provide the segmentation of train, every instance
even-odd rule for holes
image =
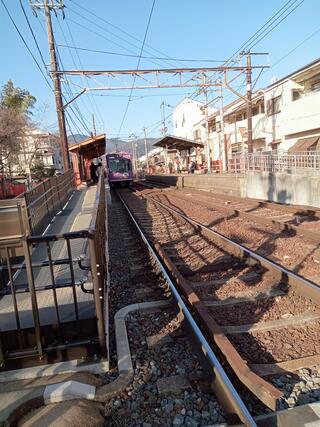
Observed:
[[[125,152],[116,152],[118,153],[106,154],[106,165],[107,175],[110,186],[120,185],[123,186],[129,186],[133,179],[133,171],[131,155]]]

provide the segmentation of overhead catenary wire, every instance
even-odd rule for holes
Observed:
[[[131,54],[127,54],[111,51],[99,50],[81,47],[77,46],[63,45],[59,44],[59,47],[89,52],[105,54],[118,56],[125,57],[139,58],[139,55]],[[222,63],[226,61],[227,60],[207,59],[192,59],[173,58],[171,59],[175,61],[194,62],[203,62]],[[165,57],[161,57],[147,56],[142,55],[141,58],[144,59],[152,59],[163,60],[167,59]]]
[[[302,4],[304,0],[289,0],[270,18],[248,39],[233,53],[223,65],[225,65],[236,62],[236,56],[243,52],[247,50],[247,51],[260,42],[275,28],[289,16],[296,8]],[[273,27],[270,31],[266,32],[270,27],[275,24],[280,17],[288,11],[289,11],[277,25]],[[211,79],[220,74],[216,72],[209,78]],[[290,11],[291,7],[295,5],[299,1],[301,2]],[[198,96],[197,90],[192,97],[193,98]],[[260,36],[260,38],[257,42],[257,40]]]
[[[150,11],[148,20],[144,36],[143,41],[140,52],[140,54],[137,65],[137,70],[139,69],[141,58],[143,52],[144,46],[146,40],[154,9],[156,1],[157,0],[153,0],[151,9]],[[134,87],[136,79],[136,73],[133,78],[133,82],[129,97],[127,103],[123,117],[119,127],[118,134],[120,134],[124,122],[128,111],[130,102]]]
[[[116,29],[127,36],[136,41],[141,45],[142,41],[138,38],[134,36],[126,31],[115,25],[88,9],[78,3],[74,1],[73,2],[73,3],[83,10],[109,26]],[[175,60],[161,51],[152,47],[149,44],[145,43],[144,46],[146,46],[150,49],[157,53],[162,55],[165,56],[164,62],[165,61],[168,63],[173,61]],[[129,44],[138,48],[138,49],[141,47],[134,45],[121,37],[107,30],[103,27],[99,26],[105,31],[107,31],[122,40]],[[148,52],[148,49],[145,49],[146,52]],[[96,26],[96,22],[95,20],[95,24]]]
[[[68,16],[68,20],[74,24],[88,31],[89,32],[98,36],[120,48],[135,55],[137,54],[137,52],[119,43],[112,40],[104,35],[100,33],[95,30],[93,30],[87,26],[76,21],[69,17]],[[150,59],[149,62],[161,67],[163,65],[162,64],[156,61]]]
[[[269,29],[269,31],[265,32],[255,43],[250,45],[249,48],[250,49],[251,49],[257,45],[259,43],[272,31],[277,27],[289,16],[306,0],[300,0],[300,3],[299,3],[292,9],[278,22]],[[283,15],[281,13],[281,15],[279,17]]]
[[[83,98],[81,98],[81,101],[90,115],[94,111],[98,115],[99,119],[103,125],[103,120],[97,105],[91,94],[91,97],[88,98],[89,102],[91,106],[92,110],[90,112],[90,109],[85,102]],[[67,38],[58,18],[58,24],[62,35],[66,43],[67,43]],[[69,50],[70,56],[75,67],[77,67],[76,62],[71,50]],[[67,22],[66,22],[69,33],[72,41],[73,41],[73,37],[69,26]],[[81,68],[82,67],[83,69],[83,67],[79,56],[77,52],[78,61]],[[72,91],[68,81],[68,86],[70,90],[71,93]],[[57,49],[59,48],[59,44],[56,43]],[[61,61],[61,56],[59,53],[60,59]],[[86,80],[87,82],[87,77]]]
[[[102,125],[104,125],[104,121],[99,109],[99,108],[92,94],[92,92],[89,92],[89,101],[93,109],[96,113]],[[72,43],[74,43],[74,39],[72,33],[67,19],[65,19],[66,24]],[[76,54],[80,65],[83,69],[83,65],[80,56],[78,52],[76,52]],[[86,82],[88,86],[88,79],[86,76],[85,79]],[[63,32],[63,27],[62,30]]]

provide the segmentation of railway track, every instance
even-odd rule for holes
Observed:
[[[185,191],[168,189],[147,189],[139,183],[139,187],[143,193],[152,195],[159,200],[177,210],[240,243],[268,258],[301,275],[316,283],[320,284],[320,238],[318,216],[318,210],[304,209],[304,210],[289,206],[280,207],[281,211],[285,208],[284,215],[288,217],[304,212],[305,216],[310,215],[309,221],[301,224],[298,230],[289,229],[287,224],[272,217],[266,217],[265,208],[261,208],[264,213],[262,220],[255,214],[250,213],[248,217],[246,212],[242,215],[239,209],[229,208],[228,204],[233,202],[229,198],[215,194],[210,195],[205,192],[191,191],[190,193]],[[259,203],[249,199],[244,200],[236,198],[235,203],[241,204],[244,210],[246,202],[250,207],[246,210],[253,210]],[[315,229],[310,229],[304,234],[301,227],[305,224]],[[278,207],[278,205],[266,202],[259,202],[263,204],[267,203]],[[270,208],[266,208],[266,212],[270,212]]]
[[[311,207],[307,207],[284,205],[265,201],[238,197],[208,192],[202,190],[190,189],[181,189],[177,190],[159,185],[149,184],[145,182],[136,185],[158,192],[158,191],[173,195],[181,200],[195,200],[199,205],[214,211],[224,212],[226,216],[235,218],[238,217],[264,225],[268,225],[277,231],[287,231],[297,235],[301,235],[314,242],[320,243],[320,209]]]
[[[197,319],[203,326],[212,343],[220,352],[240,381],[262,402],[273,411],[279,407],[283,393],[265,378],[271,375],[279,375],[320,364],[320,347],[318,338],[320,330],[320,292],[316,284],[298,275],[293,272],[190,218],[178,211],[156,199],[154,190],[147,192],[124,190],[118,191],[137,222],[161,258],[171,276],[177,284],[185,299],[192,308]]]

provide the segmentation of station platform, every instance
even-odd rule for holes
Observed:
[[[88,229],[91,221],[97,187],[93,186],[75,191],[63,210],[54,218],[42,235],[59,234]],[[54,302],[54,295],[52,290],[40,290],[39,286],[52,285],[50,267],[33,268],[35,287],[37,291],[37,301],[41,325],[51,325],[56,323],[57,319]],[[60,323],[68,322],[76,319],[74,304],[73,288],[69,286],[56,289],[59,311]],[[1,331],[12,331],[17,329],[12,295],[4,295],[0,300],[0,319]],[[32,312],[31,298],[29,292],[16,294],[21,329],[34,327]],[[79,286],[75,286],[75,292],[78,304],[79,319],[93,318],[95,314],[93,295],[88,293],[84,293]],[[56,240],[50,246],[53,260],[69,257],[66,240]],[[70,278],[71,273],[69,265],[58,265],[54,267],[55,281],[57,285]],[[31,258],[33,262],[41,262],[47,258],[47,250],[46,243],[38,243],[34,249]],[[18,289],[27,289],[28,285],[26,270],[19,270],[14,275],[14,286]],[[84,249],[84,239],[70,240],[72,259],[79,257]],[[73,271],[75,282],[81,281],[85,272],[74,262]],[[90,283],[86,283],[86,287],[90,287]]]

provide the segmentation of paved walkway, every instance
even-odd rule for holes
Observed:
[[[46,231],[45,235],[58,234],[85,229],[89,228],[97,187],[95,186],[76,191],[64,210],[55,218]],[[41,325],[48,325],[57,322],[52,290],[37,291],[37,300],[39,309]],[[60,322],[76,320],[72,287],[57,289],[57,297],[59,308]],[[17,328],[11,295],[6,295],[0,301],[0,330],[4,331],[13,330]],[[29,292],[17,294],[17,300],[20,322],[22,328],[33,327],[33,321],[30,294]],[[80,287],[76,287],[76,292],[80,319],[86,319],[94,316],[93,296],[82,292]],[[50,267],[34,268],[35,286],[51,285]],[[51,242],[52,259],[58,259],[67,257],[67,246],[64,240]],[[69,265],[54,266],[55,279],[57,284],[71,280],[71,274]],[[44,261],[47,257],[46,244],[39,244],[35,249],[32,255],[32,261]],[[83,252],[84,239],[70,240],[73,259]],[[27,284],[26,272],[24,270],[15,274],[14,284],[23,286]],[[78,264],[73,264],[75,280],[79,282],[83,277],[85,272],[79,268]],[[90,289],[90,280],[85,286]]]

